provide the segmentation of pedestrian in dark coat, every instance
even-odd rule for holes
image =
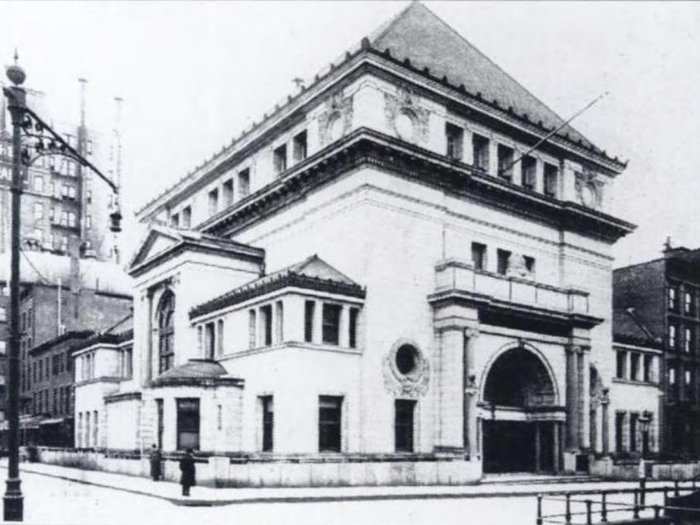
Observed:
[[[162,455],[159,449],[156,444],[153,444],[150,454],[150,471],[153,481],[159,481],[162,477]]]
[[[190,496],[190,488],[196,484],[195,467],[195,462],[192,453],[192,449],[188,449],[179,462],[179,466],[181,473],[181,478],[180,482],[182,486],[182,496]]]

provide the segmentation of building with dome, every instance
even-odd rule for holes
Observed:
[[[77,374],[94,366],[94,377],[76,385],[76,417],[89,412],[100,429],[97,440],[82,427],[75,441],[107,450],[141,450],[156,444],[168,453],[192,447],[209,460],[203,478],[230,485],[298,485],[471,482],[490,472],[558,472],[583,470],[615,440],[612,412],[599,402],[615,374],[612,334],[612,246],[635,227],[613,215],[611,190],[626,165],[581,135],[421,3],[414,2],[255,125],[145,206],[137,215],[150,229],[129,266],[134,281],[133,340],[95,344],[75,353]],[[121,345],[133,348],[133,376],[125,379],[115,372]],[[531,147],[561,127],[537,148]]]

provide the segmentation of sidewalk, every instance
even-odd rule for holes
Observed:
[[[163,481],[157,482],[145,478],[36,463],[21,463],[20,472],[31,473],[166,500],[176,505],[189,506],[210,506],[258,503],[285,503],[378,500],[513,497],[534,496],[538,494],[560,494],[571,491],[582,493],[604,490],[639,488],[638,482],[585,481],[559,482],[553,477],[545,481],[519,482],[505,480],[501,482],[491,480],[485,484],[462,486],[396,486],[269,488],[226,488],[192,487],[190,498],[181,496],[181,487],[177,483]],[[646,487],[667,486],[668,482],[649,482]],[[2,460],[0,468],[6,469],[6,460]]]

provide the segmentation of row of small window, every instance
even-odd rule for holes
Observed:
[[[31,409],[34,414],[50,414],[55,415],[72,414],[72,389],[70,385],[36,391],[32,395],[32,405]]]
[[[681,350],[685,353],[696,353],[696,339],[695,328],[689,326],[681,327],[681,325],[677,323],[669,323],[668,328],[668,335],[667,340],[668,348],[674,350]]]
[[[95,365],[96,355],[95,351],[84,353],[76,358],[76,381],[85,381],[97,378]],[[116,370],[117,376],[124,379],[132,377],[133,369],[133,351],[132,347],[128,346],[120,350],[118,356],[118,370]]]
[[[82,411],[77,414],[76,429],[76,444],[77,448],[82,448],[99,447],[99,413],[96,409],[95,411]]]
[[[45,248],[61,252],[67,253],[68,249],[69,239],[67,235],[60,235],[52,233],[46,235],[45,231],[39,228],[34,228],[32,235],[32,240]],[[91,249],[92,245],[89,240],[84,240],[82,245],[85,250]]]
[[[618,350],[616,353],[616,377],[620,379],[650,383],[654,383],[658,381],[655,370],[658,358],[650,354],[635,352]]]
[[[54,224],[73,228],[77,227],[77,215],[74,211],[56,209],[55,207],[51,207],[49,213],[49,219]],[[34,220],[38,221],[44,218],[44,203],[35,202],[33,208],[33,214]],[[86,230],[92,228],[92,218],[91,214],[86,214],[85,223]]]
[[[670,311],[676,313],[681,313],[687,316],[696,316],[698,310],[696,304],[698,294],[696,290],[686,285],[680,286],[681,285],[671,284],[668,289],[668,297],[667,306]],[[682,302],[682,310],[681,307],[681,300]]]
[[[667,367],[667,393],[669,400],[679,400],[696,401],[697,389],[695,383],[695,370],[691,368],[692,364],[685,367],[679,364],[669,364]],[[682,384],[678,379],[682,376]]]
[[[241,200],[250,194],[250,168],[245,168],[232,177],[224,181],[221,186],[210,190],[207,195],[207,208],[208,216],[212,216],[220,211],[229,207],[237,200]],[[307,132],[305,130],[295,135],[292,141],[292,160],[296,163],[305,159],[308,153],[307,138]],[[273,171],[277,176],[287,170],[289,164],[288,145],[283,144],[273,150]],[[171,215],[170,224],[175,227],[190,228],[192,211],[190,205]]]
[[[502,144],[497,144],[497,176],[501,179],[512,183],[516,183],[531,191],[537,191],[537,159],[530,156],[525,156],[516,164],[515,149]],[[473,132],[472,137],[472,150],[473,166],[486,172],[490,172],[490,163],[491,147],[489,139]],[[446,155],[453,160],[463,160],[464,129],[451,123],[446,123],[445,132],[447,147]],[[548,197],[557,198],[559,170],[557,166],[544,162],[543,175],[544,179],[543,192]],[[515,174],[514,167],[519,164],[520,168],[520,177],[518,181],[514,180]]]
[[[471,247],[471,257],[472,263],[475,269],[484,271],[488,270],[487,249],[487,245],[476,242],[472,242]],[[496,273],[503,275],[507,275],[511,262],[512,251],[497,249]],[[523,256],[525,268],[529,274],[535,275],[535,258],[530,256]]]
[[[343,396],[318,396],[318,452],[342,452],[343,417],[342,416],[344,400]],[[414,436],[416,400],[395,399],[394,422],[395,452],[414,452]],[[272,395],[258,397],[261,415],[261,451],[266,452],[274,452],[274,401]]]
[[[47,356],[43,358],[35,359],[28,365],[27,370],[29,372],[31,367],[31,373],[28,375],[33,383],[50,380],[50,377],[58,375],[65,372],[70,372],[72,364],[70,352],[63,352],[63,353]]]
[[[642,415],[637,412],[630,412],[618,411],[615,413],[616,449],[616,453],[631,452],[646,452],[652,449],[651,445],[653,438],[653,426],[651,423],[651,416],[648,421],[644,421],[644,425],[642,425]]]

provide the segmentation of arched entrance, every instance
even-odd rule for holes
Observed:
[[[541,358],[534,352],[522,345],[505,351],[496,358],[489,369],[484,383],[482,407],[486,409],[483,420],[483,455],[485,472],[550,472],[559,470],[559,422],[563,417],[562,408],[557,406],[557,395],[551,375]]]

